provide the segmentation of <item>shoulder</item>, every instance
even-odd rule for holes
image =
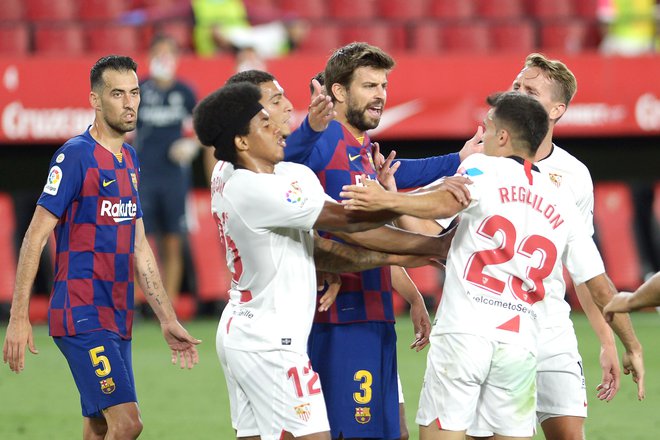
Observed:
[[[94,147],[96,143],[87,131],[86,133],[71,138],[64,143],[55,153],[53,157],[56,162],[61,162],[66,159],[73,160],[84,160],[93,156]]]
[[[329,138],[333,140],[338,140],[344,138],[343,129],[342,124],[335,120],[332,120],[322,134],[322,137]]]
[[[472,154],[462,161],[458,170],[456,174],[466,175],[470,176],[482,174],[483,172],[482,168],[492,166],[492,164],[497,163],[501,158],[494,157],[490,156],[480,153]]]

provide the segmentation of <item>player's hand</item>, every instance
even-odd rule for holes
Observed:
[[[312,85],[314,90],[312,96],[312,100],[308,112],[308,121],[311,128],[316,132],[321,132],[325,130],[336,115],[331,97],[325,94],[324,90],[320,84],[316,79],[312,79]]]
[[[411,306],[410,313],[414,328],[415,336],[415,340],[411,343],[410,348],[418,352],[425,348],[429,343],[429,337],[431,330],[431,324],[428,312],[422,300],[414,302]]]
[[[188,166],[196,156],[199,150],[199,145],[196,140],[189,138],[182,138],[173,142],[168,151],[168,156],[171,161],[181,166]]]
[[[161,323],[161,330],[166,341],[171,350],[171,362],[175,365],[179,362],[181,369],[185,368],[192,369],[199,361],[199,356],[196,347],[201,341],[191,336],[177,320],[166,323]]]
[[[386,159],[380,151],[378,142],[374,142],[372,145],[372,156],[374,160],[374,164],[377,174],[377,179],[379,182],[387,191],[396,192],[397,188],[396,182],[394,175],[398,169],[401,163],[397,162],[393,163],[393,161],[396,156],[396,151],[392,150]]]
[[[473,182],[470,179],[463,176],[452,176],[444,178],[435,188],[445,190],[453,195],[456,200],[464,206],[468,206],[471,200],[471,196],[467,185]]]
[[[342,191],[339,195],[346,200],[341,201],[346,209],[355,210],[374,211],[388,209],[390,208],[389,202],[393,193],[387,191],[376,181],[368,179],[365,175],[362,175],[362,185],[346,185],[342,187]]]
[[[601,346],[600,359],[602,374],[601,382],[597,387],[597,396],[599,400],[609,401],[612,400],[618,391],[620,386],[620,377],[621,373],[619,365],[617,350],[615,345],[611,345],[609,346]]]
[[[637,384],[638,393],[638,400],[642,401],[645,397],[645,389],[644,382],[645,374],[642,351],[637,352],[628,352],[624,353],[622,362],[624,374],[627,375],[632,374],[633,382]]]
[[[483,145],[482,141],[484,130],[482,126],[478,126],[476,132],[473,137],[466,142],[463,147],[459,152],[459,157],[461,161],[465,160],[469,155],[476,153],[483,153]]]
[[[630,292],[620,292],[612,297],[609,303],[605,305],[603,309],[603,313],[605,317],[606,321],[611,323],[614,318],[614,313],[626,313],[632,311],[632,309],[629,304],[630,302],[630,298],[633,294]]]
[[[327,288],[326,292],[320,297],[318,311],[323,312],[327,311],[335,301],[341,286],[341,279],[338,273],[321,272],[317,271],[317,290],[320,291]]]
[[[28,318],[15,318],[11,317],[9,321],[3,347],[3,359],[4,363],[9,363],[10,370],[18,374],[25,368],[25,347],[27,346],[31,353],[38,354],[38,351],[34,343],[32,328]]]

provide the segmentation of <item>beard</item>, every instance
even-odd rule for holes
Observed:
[[[374,104],[369,104],[361,108],[353,105],[349,101],[346,113],[346,118],[349,124],[359,130],[363,132],[378,127],[380,121],[380,117],[376,119],[370,118],[367,115],[367,109]]]
[[[110,128],[119,133],[124,134],[135,130],[137,122],[137,118],[130,122],[116,121],[112,121],[105,117],[105,121]]]

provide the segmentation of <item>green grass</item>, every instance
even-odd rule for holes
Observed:
[[[169,364],[169,353],[160,335],[159,327],[151,322],[136,323],[134,343],[134,367],[139,400],[145,427],[141,439],[231,439],[234,435],[230,425],[228,404],[223,377],[214,349],[216,321],[200,320],[185,324],[193,335],[205,341],[200,347],[201,362],[193,371],[182,371]],[[25,371],[18,375],[11,373],[6,365],[0,367],[0,439],[73,439],[81,437],[81,417],[77,392],[64,358],[49,337],[45,327],[37,326],[34,332],[40,354],[36,356],[28,354]],[[634,315],[635,328],[645,348],[647,379],[647,400],[641,403],[636,401],[635,387],[629,377],[623,377],[621,391],[612,402],[606,404],[595,400],[595,388],[601,378],[598,363],[598,344],[583,315],[576,316],[575,325],[584,362],[590,399],[590,415],[586,422],[587,439],[592,440],[608,439],[647,440],[659,438],[660,424],[657,414],[660,383],[654,374],[660,371],[660,350],[654,339],[660,336],[660,317],[654,313]],[[406,347],[413,337],[409,319],[401,318],[397,325],[399,336],[399,369],[405,393],[408,424],[412,439],[418,438],[414,420],[425,364],[426,352],[414,353]],[[0,336],[3,341],[6,323],[1,323]]]

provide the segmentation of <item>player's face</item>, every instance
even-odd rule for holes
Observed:
[[[499,147],[498,135],[498,131],[496,126],[492,118],[493,116],[494,109],[490,109],[484,121],[485,130],[483,136],[482,141],[484,145],[484,154],[491,156],[498,156],[500,148]]]
[[[258,161],[273,165],[277,164],[284,159],[284,152],[285,142],[278,124],[274,123],[265,109],[263,109],[253,117],[250,122],[250,132],[247,136],[250,157]]]
[[[293,109],[291,102],[286,97],[282,88],[277,81],[269,81],[259,84],[262,96],[260,102],[270,115],[271,122],[277,124],[281,130],[281,134],[285,137],[291,134],[291,129],[289,125]]]
[[[348,123],[362,132],[378,127],[387,98],[387,77],[388,71],[369,67],[360,67],[354,71],[352,82],[351,82],[346,94],[346,118]]]
[[[122,134],[132,131],[136,128],[137,118],[137,111],[140,101],[140,92],[137,75],[134,71],[119,71],[111,69],[106,69],[103,74],[104,84],[102,91],[97,95],[100,108],[101,115],[106,124],[116,132]]]
[[[536,99],[541,103],[550,116],[550,119],[553,119],[553,111],[559,103],[554,99],[554,85],[552,81],[544,75],[542,70],[537,67],[526,67],[517,76],[512,85],[512,90],[527,95]]]

